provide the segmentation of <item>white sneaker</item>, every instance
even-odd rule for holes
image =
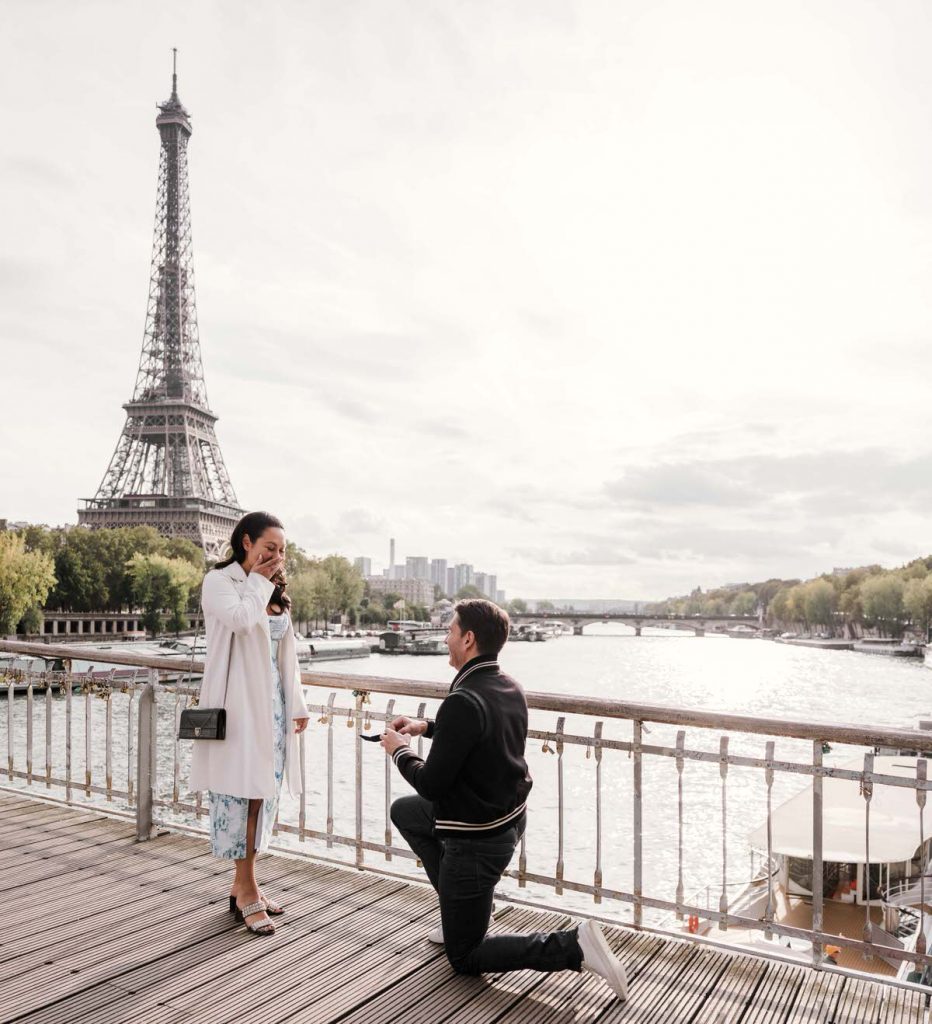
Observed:
[[[577,937],[583,956],[582,968],[602,977],[621,1001],[626,1001],[628,995],[626,974],[623,967],[612,951],[597,922],[585,919],[578,927]]]

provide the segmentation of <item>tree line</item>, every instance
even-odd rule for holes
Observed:
[[[151,527],[108,529],[28,527],[16,530],[0,530],[0,635],[39,632],[43,611],[140,613],[144,625],[151,634],[186,629],[189,617],[198,611],[201,581],[207,568],[201,548],[186,539],[164,537]],[[316,559],[290,543],[286,555],[286,572],[295,622],[330,621],[334,616],[358,609],[363,596],[364,580],[348,560],[336,555]]]
[[[698,588],[688,595],[673,597],[649,606],[651,613],[670,615],[720,617],[757,615],[768,627],[809,632],[817,629],[832,635],[858,636],[867,631],[883,636],[900,637],[909,631],[925,641],[932,626],[932,555],[915,559],[895,569],[885,569],[878,565],[865,566],[841,573],[824,574],[807,580],[774,578],[761,582],[713,589],[705,592]]]

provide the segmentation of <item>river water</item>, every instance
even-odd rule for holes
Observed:
[[[530,691],[583,695],[703,710],[844,724],[914,728],[919,717],[932,717],[932,674],[921,661],[796,647],[763,641],[664,632],[636,637],[623,627],[593,624],[582,637],[564,636],[542,644],[510,643],[501,654],[501,665]],[[723,784],[718,765],[687,761],[683,775],[684,887],[687,897],[708,885],[715,906],[723,883],[723,844],[727,857],[727,883],[734,891],[749,878],[748,833],[764,821],[766,792],[762,771],[731,767]],[[671,757],[645,757],[643,788],[644,894],[672,900],[678,880],[677,771]],[[564,877],[591,885],[596,864],[595,761],[583,748],[567,745],[564,754]],[[602,869],[604,886],[629,891],[632,885],[632,769],[626,752],[606,750],[602,762]],[[553,876],[558,860],[557,757],[542,750],[540,741],[527,745],[533,782],[527,838],[528,871]],[[377,656],[325,665],[332,672],[446,682],[454,675],[444,657]],[[354,733],[339,719],[335,726],[335,830],[350,837],[354,833]],[[324,830],[326,820],[326,729],[314,715],[307,739],[307,827]],[[364,745],[364,836],[377,843],[385,840],[385,758],[377,744]],[[171,795],[174,698],[164,693],[159,701],[159,791]],[[126,785],[126,697],[114,699],[114,773],[116,786]],[[73,776],[80,784],[84,777],[84,698],[76,697],[72,730]],[[103,781],[104,701],[91,698],[94,782]],[[54,759],[57,773],[65,770],[63,697],[54,698]],[[25,697],[14,701],[14,744],[18,768],[25,765]],[[776,758],[811,762],[810,742],[776,739]],[[44,700],[36,700],[34,771],[44,772]],[[762,756],[767,736],[730,736],[730,752]],[[687,747],[718,752],[720,734],[711,730],[688,730]],[[773,790],[774,805],[806,785],[801,777],[777,774]],[[644,743],[674,746],[676,728],[650,724]],[[631,740],[631,724],[606,721],[604,737]],[[352,851],[307,841],[301,849],[350,859]],[[413,863],[366,853],[367,863],[415,871]],[[852,759],[864,750],[838,746],[824,758],[828,765]],[[591,736],[593,720],[571,715],[566,731]],[[532,712],[532,728],[554,729],[556,714]],[[296,821],[296,802],[282,797],[282,820]],[[403,779],[389,772],[393,797],[410,791]],[[327,689],[308,688],[308,703],[326,704]],[[591,897],[567,894],[566,905],[592,908]],[[412,699],[396,698],[396,713],[415,713]],[[0,752],[7,751],[6,714],[0,717]],[[372,711],[384,711],[386,698],[373,695]],[[546,897],[549,891],[531,885],[531,896]],[[347,706],[347,695],[339,694],[337,706]]]

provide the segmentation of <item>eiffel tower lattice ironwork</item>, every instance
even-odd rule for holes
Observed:
[[[165,535],[185,537],[200,545],[208,557],[219,557],[241,512],[227,472],[214,428],[217,418],[209,409],[202,366],[196,314],[187,159],[187,145],[192,131],[188,112],[178,98],[175,65],[170,100],[160,104],[156,124],[162,141],[149,296],[142,352],[132,400],[124,405],[128,417],[98,492],[78,510],[79,523],[93,528],[152,525]]]

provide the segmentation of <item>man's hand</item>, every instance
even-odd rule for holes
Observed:
[[[389,726],[383,734],[380,740],[381,745],[386,752],[390,757],[398,748],[409,746],[409,739],[393,728]],[[394,726],[394,721],[391,726]]]
[[[294,733],[299,734],[305,731],[309,722],[309,717],[304,717],[302,718],[297,718],[293,719],[294,723]]]
[[[390,728],[400,734],[406,736],[421,736],[426,732],[428,725],[428,721],[417,719],[413,719],[403,716],[399,716],[391,721]]]

